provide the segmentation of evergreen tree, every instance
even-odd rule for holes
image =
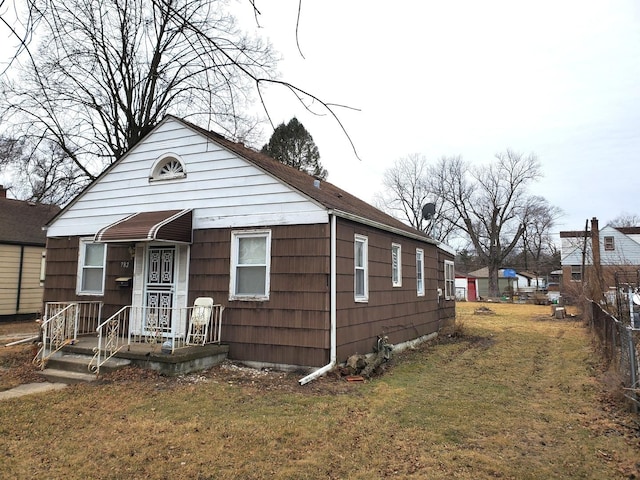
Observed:
[[[274,131],[268,143],[262,147],[261,152],[268,155],[284,164],[291,166],[297,169],[322,180],[326,180],[328,173],[320,163],[320,156],[319,151],[311,135],[301,123],[294,117],[287,124],[281,123]]]

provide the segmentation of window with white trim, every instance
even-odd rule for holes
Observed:
[[[392,287],[402,287],[402,266],[401,245],[393,243],[392,242],[391,251],[392,280]]]
[[[356,234],[354,238],[354,300],[357,302],[368,302],[368,237]]]
[[[615,249],[615,237],[611,236],[605,236],[604,239],[604,250],[607,251],[614,251]]]
[[[81,239],[79,245],[79,250],[77,280],[76,291],[78,295],[104,295],[104,290],[106,257],[107,249],[106,244],[93,242],[92,239]]]
[[[416,280],[417,296],[425,296],[424,273],[424,251],[421,249],[416,249]]]
[[[230,300],[254,300],[264,301],[269,299],[270,283],[270,264],[271,230],[252,230],[250,231],[232,231],[231,247],[230,278]]]
[[[455,293],[455,282],[454,263],[453,261],[445,260],[444,262],[445,284],[445,299],[450,300],[454,299]]]

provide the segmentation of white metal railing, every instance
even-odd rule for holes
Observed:
[[[101,366],[126,345],[130,350],[133,346],[142,351],[146,350],[152,352],[158,350],[167,353],[172,353],[177,349],[192,345],[201,344],[220,343],[223,305],[213,305],[210,318],[204,330],[199,325],[195,333],[191,324],[193,307],[179,308],[125,306],[106,320],[98,325],[96,329],[98,336],[98,345],[94,352],[94,356],[89,365],[90,370],[98,374]]]
[[[41,367],[45,367],[49,358],[67,344],[74,343],[79,335],[86,334],[94,332],[100,318],[103,303],[99,301],[82,301],[78,302],[46,302],[45,307],[45,314],[41,323],[42,345],[33,361]]]

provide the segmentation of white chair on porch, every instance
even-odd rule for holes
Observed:
[[[209,332],[209,326],[212,314],[213,306],[213,298],[209,297],[200,297],[195,300],[193,308],[191,312],[186,343],[188,345],[205,345]]]

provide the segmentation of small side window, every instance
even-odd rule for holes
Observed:
[[[402,264],[401,245],[393,243],[391,247],[392,284],[393,287],[402,287]]]
[[[416,276],[417,296],[425,296],[424,273],[424,251],[421,249],[416,249]]]
[[[368,302],[368,237],[360,235],[355,235],[354,242],[354,300],[357,302]]]
[[[615,249],[615,238],[612,236],[605,236],[604,239],[604,250],[607,251],[614,251]]]
[[[450,300],[454,299],[455,293],[455,283],[454,262],[446,260],[444,262],[445,272],[445,299]]]
[[[574,281],[581,281],[582,279],[582,269],[581,265],[572,265],[571,268],[571,280]]]

